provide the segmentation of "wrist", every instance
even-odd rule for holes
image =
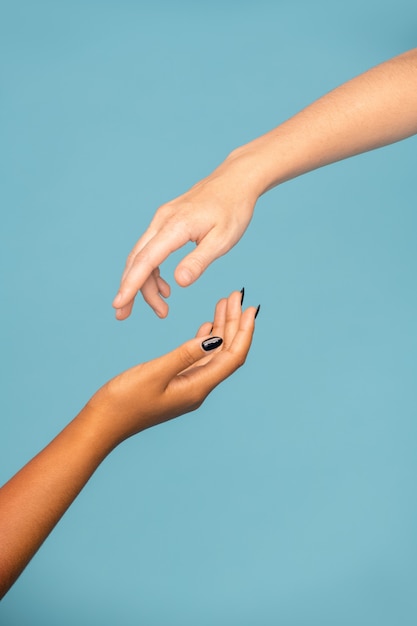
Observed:
[[[258,197],[275,186],[340,158],[340,141],[336,140],[330,123],[327,117],[316,112],[316,106],[312,105],[274,129],[250,142],[232,151],[225,161],[228,167],[236,167],[246,172],[249,180]]]
[[[83,440],[86,447],[90,446],[99,463],[115,448],[127,437],[123,433],[116,415],[112,414],[110,409],[99,405],[95,403],[92,398],[74,419],[73,424],[78,433],[78,437]]]
[[[129,389],[123,387],[123,374],[107,383],[93,395],[77,417],[83,422],[88,435],[106,455],[126,439],[158,423],[160,423],[152,416],[150,419],[136,397],[133,404]]]
[[[268,190],[292,177],[289,161],[285,157],[285,142],[281,142],[279,136],[273,136],[269,133],[237,148],[230,153],[224,162],[224,166],[229,170],[237,173],[240,179],[245,180],[249,192],[255,197],[255,201]]]
[[[245,195],[251,199],[255,203],[264,192],[267,184],[266,180],[263,155],[258,151],[250,143],[234,149],[226,158],[220,167],[220,171],[225,172],[229,179],[233,179],[238,183],[241,188],[243,187]]]

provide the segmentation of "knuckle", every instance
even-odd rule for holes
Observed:
[[[191,349],[189,346],[185,345],[186,346],[183,346],[180,353],[180,357],[183,365],[184,365],[184,370],[187,366],[188,367],[195,363],[195,358]]]
[[[192,270],[196,270],[196,272],[200,275],[207,265],[206,259],[204,257],[201,253],[199,255],[191,256],[189,259],[189,266],[191,266]]]
[[[169,232],[173,239],[184,239],[191,240],[192,238],[190,226],[187,219],[181,214],[177,214],[169,219],[164,226],[168,232]]]
[[[164,226],[174,218],[177,212],[176,204],[175,201],[171,201],[160,206],[155,213],[152,222],[152,226],[158,229]]]
[[[156,211],[152,221],[153,225],[159,221],[165,221],[172,213],[172,207],[170,203],[166,203],[166,204],[161,205]]]

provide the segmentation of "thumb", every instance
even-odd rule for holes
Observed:
[[[174,350],[154,361],[155,365],[158,366],[158,371],[160,378],[162,384],[167,385],[175,376],[183,371],[203,358],[209,353],[222,345],[223,341],[222,337],[212,336],[206,336],[206,338],[202,337],[197,337],[186,342]]]
[[[226,252],[226,250],[221,250],[220,245],[219,238],[212,230],[197,246],[197,247],[182,260],[177,267],[174,274],[175,279],[180,286],[185,287],[195,282],[213,261]]]

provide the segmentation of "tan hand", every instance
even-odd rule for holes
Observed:
[[[106,416],[113,431],[114,439],[118,442],[144,429],[182,414],[197,409],[213,388],[230,375],[244,363],[251,344],[254,327],[255,307],[250,307],[242,314],[241,305],[241,293],[236,291],[231,294],[228,299],[221,299],[216,306],[212,335],[209,334],[212,324],[208,322],[202,325],[196,337],[164,356],[132,368],[113,379],[97,392],[89,402],[90,407]],[[206,340],[212,341],[215,336],[224,340],[221,346],[212,351],[206,352],[203,347]]]
[[[220,300],[216,308],[213,332],[224,340],[221,346],[207,353],[202,347],[205,341],[215,341],[215,337],[210,335],[211,323],[203,324],[196,337],[165,356],[135,367],[116,377],[98,391],[74,420],[37,455],[0,489],[0,598],[5,594],[102,461],[117,444],[139,431],[197,408],[212,389],[244,363],[250,346],[254,327],[255,309],[252,307],[241,313],[240,292],[235,292],[227,299]]]

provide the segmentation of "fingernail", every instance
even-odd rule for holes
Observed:
[[[115,308],[119,308],[119,304],[120,304],[122,300],[122,296],[120,292],[119,292],[114,299],[113,304],[113,305]]]
[[[257,317],[260,310],[261,305],[259,304],[256,310],[256,312],[254,318],[255,320],[256,318]]]
[[[211,335],[212,332],[214,328],[214,326],[212,326],[210,331],[209,334]]]
[[[223,339],[219,337],[211,337],[211,338],[204,340],[201,345],[204,351],[210,351],[215,349],[220,346],[223,342]]]
[[[245,288],[243,287],[240,292],[241,294],[241,306],[242,306],[244,298],[245,292]]]

